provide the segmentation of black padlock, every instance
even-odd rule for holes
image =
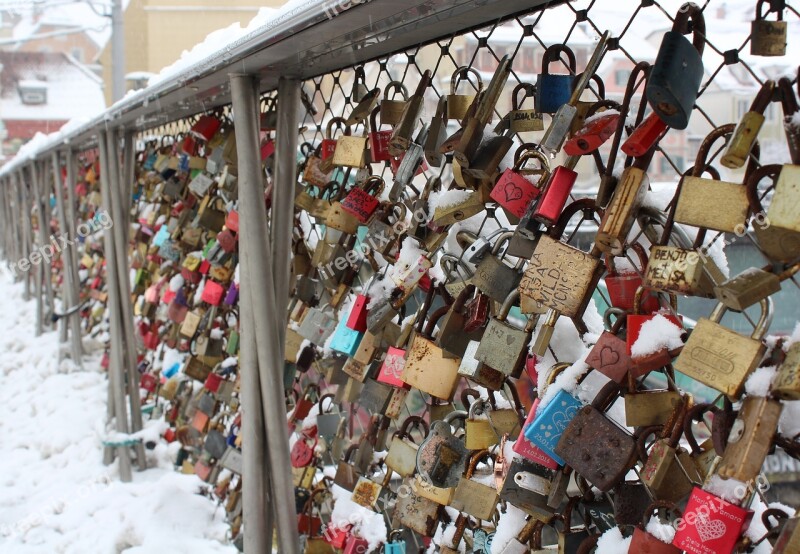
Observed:
[[[687,126],[697,97],[704,73],[702,55],[705,42],[705,22],[701,9],[695,4],[690,2],[682,5],[675,18],[672,30],[665,33],[645,90],[647,101],[660,119],[670,127],[684,130]],[[691,42],[683,35],[689,32],[689,21],[692,22],[693,41]]]

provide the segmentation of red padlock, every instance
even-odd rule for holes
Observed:
[[[190,130],[190,134],[207,142],[213,138],[221,127],[221,121],[216,116],[207,114],[200,117]]]
[[[653,510],[659,508],[666,508],[672,510],[680,517],[682,514],[674,505],[668,502],[660,501],[656,501],[650,505],[644,513],[643,518],[642,525],[635,527],[631,542],[628,551],[629,554],[680,554],[681,551],[663,539],[670,540],[670,537],[658,537],[646,531]]]
[[[145,348],[149,350],[156,350],[159,345],[159,336],[157,330],[150,330],[143,338],[143,343]]]
[[[201,300],[213,306],[218,306],[222,300],[225,290],[223,286],[212,280],[205,281],[206,282],[201,295]]]
[[[632,248],[639,258],[640,264],[640,272],[630,270],[617,273],[613,256],[607,255],[605,259],[606,268],[608,272],[604,279],[612,306],[628,311],[633,311],[635,307],[635,295],[638,289],[642,284],[642,276],[648,264],[647,254],[641,244],[635,243]],[[644,299],[640,311],[643,313],[650,313],[658,310],[660,306],[657,296],[649,294]]]
[[[181,275],[187,283],[190,283],[196,285],[201,281],[202,277],[199,271],[193,271],[185,267],[181,267]]]
[[[631,134],[622,145],[621,149],[627,156],[638,157],[643,155],[651,149],[653,145],[659,141],[666,133],[669,128],[658,116],[655,112],[651,112]]]
[[[518,218],[522,218],[531,202],[540,195],[541,191],[539,187],[531,182],[521,173],[526,162],[534,158],[539,160],[541,170],[545,176],[549,170],[547,160],[541,152],[533,150],[528,150],[522,152],[515,160],[513,168],[506,169],[497,181],[489,196],[503,207],[506,211]],[[540,176],[539,186],[543,184]]]
[[[197,271],[202,275],[207,275],[211,267],[211,263],[207,259],[203,259],[200,264]]]
[[[218,243],[224,252],[230,253],[234,251],[236,246],[237,238],[230,230],[226,229],[217,234],[216,239],[217,243]]]
[[[627,315],[626,326],[626,350],[634,362],[634,367],[630,371],[634,378],[642,376],[671,362],[673,356],[668,348],[664,347],[657,351],[643,356],[632,356],[632,348],[640,336],[643,325],[660,314],[679,328],[684,329],[681,316],[662,310],[650,313],[643,313],[641,306],[645,288],[641,287],[637,291],[634,302],[634,313]],[[677,296],[670,292],[670,302],[673,312],[677,312]]]
[[[754,512],[738,506],[714,495],[696,486],[690,496],[684,511],[684,516],[679,524],[672,544],[683,551],[693,554],[732,554],[741,535],[748,528]]]
[[[402,375],[405,364],[405,350],[391,346],[389,346],[387,352],[376,379],[379,382],[398,388],[410,389],[410,386],[402,380]]]
[[[149,393],[153,393],[156,389],[158,383],[157,378],[153,375],[149,373],[145,373],[141,375],[140,382],[140,388],[144,389]]]
[[[304,508],[303,513],[298,514],[298,531],[302,534],[312,537],[318,537],[322,529],[322,521],[320,517],[313,515],[314,499],[318,494],[321,494],[325,491],[322,489],[317,489],[312,493],[310,497],[306,502]]]
[[[190,134],[186,134],[181,142],[179,147],[180,153],[185,154],[190,156],[194,154],[197,150],[197,143],[194,136]]]
[[[218,391],[219,387],[223,380],[223,377],[217,373],[211,372],[207,377],[204,383],[204,388],[213,393],[215,393]]]
[[[225,227],[229,230],[234,233],[239,233],[239,216],[238,211],[232,210],[227,213],[225,221]]]
[[[573,170],[579,159],[579,156],[569,156],[565,163],[554,170],[544,187],[541,197],[533,214],[534,219],[548,226],[552,226],[556,224],[570,196],[571,191],[577,179],[578,174]]]
[[[355,300],[347,320],[346,325],[350,329],[361,332],[366,332],[367,328],[367,316],[368,312],[367,308],[370,298],[362,294],[358,294]]]
[[[315,448],[318,443],[318,438],[316,435],[312,436],[304,431],[291,448],[290,458],[292,467],[297,468],[307,467],[312,463],[315,453]]]
[[[344,129],[345,134],[349,134],[349,126],[346,125],[346,120],[341,117],[335,117],[330,119],[326,128],[326,135],[321,144],[321,159],[326,160],[332,157],[336,148],[337,139],[334,139],[332,135],[334,126]]]
[[[593,116],[587,116],[584,125],[572,138],[565,142],[563,149],[566,154],[573,156],[588,154],[592,153],[605,143],[616,131],[620,115],[617,110],[612,113],[600,112]],[[601,101],[591,107],[602,103],[610,101]]]
[[[274,154],[275,150],[275,144],[273,140],[267,137],[261,144],[260,149],[260,158],[262,162]]]
[[[359,186],[352,188],[347,195],[341,202],[341,208],[354,216],[362,223],[366,223],[370,220],[380,204],[380,200],[378,198],[385,186],[384,180],[378,176],[372,176]]]
[[[356,536],[351,534],[348,539],[344,550],[343,554],[364,554],[369,551],[369,544],[367,540]]]
[[[369,146],[372,163],[389,161],[391,157],[389,153],[389,143],[394,129],[380,131],[377,122],[377,116],[380,111],[380,106],[378,105],[373,110],[370,115],[370,121]]]
[[[331,525],[327,526],[323,532],[323,538],[326,543],[333,547],[342,549],[346,546],[347,542],[351,535],[352,525],[338,526]]]

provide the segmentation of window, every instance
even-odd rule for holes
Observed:
[[[672,165],[668,159],[663,155],[660,160],[659,169],[661,174],[673,174],[675,171]],[[672,160],[677,168],[682,171],[683,165],[683,158],[679,156],[672,156]]]
[[[525,73],[531,73],[531,74],[536,72],[536,66],[534,54],[534,48],[527,46],[523,45],[522,50],[522,61],[523,59],[522,71]]]
[[[18,86],[18,91],[23,104],[33,105],[46,104],[47,100],[47,87],[46,83],[35,81],[21,81]]]
[[[626,69],[617,69],[614,73],[614,81],[616,86],[622,87],[626,86],[630,76],[631,71]]]
[[[78,47],[74,48],[73,48],[71,52],[71,56],[76,60],[80,62],[84,62],[84,56],[83,49]]]
[[[689,159],[696,159],[699,149],[703,139],[698,137],[690,137],[687,139],[688,147],[688,153]]]
[[[750,104],[750,100],[746,99],[740,99],[736,101],[737,105],[736,115],[737,119],[741,119],[747,111],[749,111]]]

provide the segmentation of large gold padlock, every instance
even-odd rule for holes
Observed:
[[[485,401],[476,398],[469,407],[469,414],[465,424],[466,428],[465,443],[468,450],[480,450],[489,448],[498,442],[499,439],[492,426],[487,414],[486,405]]]
[[[756,9],[756,19],[751,23],[750,44],[751,48],[750,51],[751,55],[762,56],[782,56],[786,55],[787,22],[783,20],[783,10],[777,10],[777,21],[769,21],[764,18],[772,11],[768,9],[766,15],[762,11],[766,0],[759,0]]]
[[[499,498],[497,489],[472,479],[478,461],[483,458],[490,457],[489,451],[483,448],[472,454],[467,470],[464,476],[460,478],[450,503],[451,507],[459,511],[481,520],[491,520],[495,512]]]
[[[366,156],[367,136],[355,136],[351,135],[347,132],[337,140],[332,162],[334,166],[358,168],[366,167]]]
[[[637,212],[649,188],[649,180],[644,169],[640,167],[642,158],[640,158],[631,166],[625,168],[601,221],[595,241],[597,248],[606,253],[618,256],[623,253],[628,236],[633,226]]]
[[[769,225],[790,231],[800,233],[800,165],[792,165],[786,164],[781,167],[775,187],[773,197],[767,212],[767,216],[769,220]]]
[[[624,398],[625,404],[626,425],[630,427],[639,427],[657,425],[663,425],[675,410],[681,400],[681,395],[678,391],[668,390],[648,390],[646,391],[633,391],[626,393]]]
[[[483,83],[480,75],[474,67],[462,66],[455,70],[451,78],[451,82],[450,93],[447,97],[447,118],[459,121],[464,119],[470,106],[473,102],[475,95],[467,94],[457,94],[459,82],[463,79],[469,81],[469,75],[471,74],[475,76],[477,83],[475,86],[477,95],[483,90]]]
[[[766,350],[762,340],[772,321],[772,300],[768,298],[760,302],[761,316],[751,337],[745,337],[722,326],[719,322],[727,309],[722,303],[717,304],[709,318],[701,318],[692,332],[681,353],[675,361],[674,366],[676,370],[733,398],[738,398],[741,394],[746,378],[758,365]]]
[[[796,342],[791,346],[787,352],[786,357],[779,368],[777,376],[773,384],[771,391],[775,397],[786,400],[800,400],[800,342]]]

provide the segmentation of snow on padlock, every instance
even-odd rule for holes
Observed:
[[[695,487],[690,496],[684,512],[683,518],[678,525],[673,544],[677,547],[691,554],[728,554],[732,553],[740,536],[747,528],[754,512],[726,501],[702,489]]]

